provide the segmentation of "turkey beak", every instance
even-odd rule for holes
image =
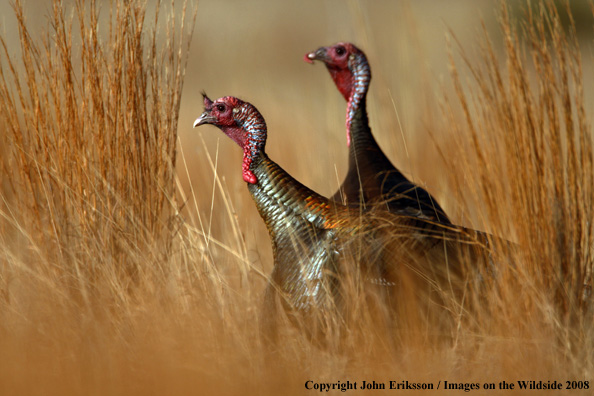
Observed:
[[[193,128],[194,128],[201,125],[207,124],[211,124],[215,122],[215,117],[211,116],[210,112],[206,111],[201,114],[199,118],[198,118],[194,121]]]
[[[325,47],[321,47],[315,51],[305,54],[304,59],[307,63],[309,63],[313,64],[315,59],[324,62],[328,61],[329,60],[326,53],[326,49]]]

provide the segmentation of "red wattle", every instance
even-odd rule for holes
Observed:
[[[243,172],[243,179],[248,183],[252,184],[256,184],[258,180],[257,179],[255,175],[250,171],[249,170]]]
[[[255,184],[258,182],[257,178],[250,169],[249,169],[252,162],[252,160],[249,156],[250,152],[246,145],[246,147],[244,150],[244,157],[242,167],[242,174],[244,181],[251,184]]]

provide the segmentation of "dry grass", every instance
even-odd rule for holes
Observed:
[[[594,380],[594,340],[591,302],[593,173],[591,116],[584,101],[580,49],[572,32],[563,33],[554,7],[534,5],[520,28],[501,7],[504,57],[499,59],[488,38],[481,39],[481,56],[477,60],[460,48],[465,66],[450,62],[457,96],[443,99],[441,128],[460,141],[443,149],[455,154],[447,165],[456,185],[468,187],[464,205],[477,216],[481,227],[519,243],[521,252],[504,252],[495,260],[502,266],[496,278],[486,283],[483,296],[467,296],[482,307],[458,322],[451,341],[438,343],[407,329],[407,342],[394,347],[374,322],[358,321],[352,334],[373,334],[368,339],[355,336],[336,342],[343,348],[331,351],[313,346],[305,336],[285,327],[285,339],[271,355],[259,336],[259,312],[269,264],[258,262],[256,256],[269,257],[267,252],[250,252],[245,241],[253,236],[243,230],[225,181],[217,177],[208,207],[225,207],[217,212],[197,207],[194,214],[178,215],[189,196],[205,191],[177,191],[176,167],[186,173],[184,151],[177,157],[177,127],[187,46],[192,18],[180,13],[180,6],[158,6],[159,14],[147,12],[141,2],[115,3],[99,12],[95,3],[78,0],[72,9],[55,1],[47,33],[34,37],[18,0],[14,6],[20,34],[20,56],[9,52],[4,42],[0,60],[1,175],[0,230],[0,394],[188,394],[213,392],[219,394],[303,394],[305,381],[330,382],[353,380],[497,383],[503,380]],[[219,159],[207,157],[202,164],[217,170]],[[211,230],[218,226],[225,237],[216,240]],[[472,71],[469,80],[458,75],[464,67]]]
[[[464,116],[464,124],[451,117],[450,127],[467,143],[472,156],[462,154],[459,176],[472,178],[470,185],[477,187],[470,196],[482,200],[484,222],[494,227],[499,235],[508,235],[524,247],[524,254],[514,270],[515,287],[506,281],[505,289],[528,288],[538,293],[537,301],[523,300],[535,316],[544,316],[551,312],[558,314],[558,330],[563,329],[566,346],[583,341],[581,332],[573,333],[574,325],[590,327],[591,323],[592,254],[593,240],[592,208],[594,173],[592,150],[592,133],[583,96],[581,56],[574,29],[566,35],[561,27],[557,8],[551,3],[529,6],[520,33],[513,27],[518,24],[510,19],[507,7],[502,7],[501,18],[505,49],[505,65],[501,65],[488,38],[484,38],[481,50],[481,62],[473,62],[462,50],[462,56],[472,75],[473,89],[465,91],[452,60],[452,72],[457,94]],[[464,169],[472,168],[478,170],[471,176]],[[453,114],[448,101],[446,114]],[[511,306],[508,300],[502,307]],[[511,213],[515,221],[508,221]]]

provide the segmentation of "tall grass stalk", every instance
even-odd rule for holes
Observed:
[[[141,2],[114,3],[103,12],[97,2],[80,0],[70,8],[55,0],[51,5],[48,25],[41,37],[34,37],[27,24],[23,6],[19,0],[14,5],[20,36],[20,58],[10,51],[2,37],[2,67],[0,71],[0,109],[7,133],[3,136],[8,148],[9,167],[4,174],[13,200],[9,220],[14,226],[18,226],[33,244],[44,248],[41,255],[59,278],[71,278],[73,288],[87,298],[97,276],[108,273],[114,283],[128,282],[170,255],[176,210],[175,195],[175,173],[178,117],[183,79],[186,19],[163,14],[165,7],[158,3],[153,17],[148,16]]]
[[[53,0],[44,34],[36,35],[26,19],[23,4],[16,0],[13,8],[20,29],[19,52],[10,47],[5,37],[0,37],[0,154],[0,394],[303,394],[305,382],[388,381],[478,383],[539,379],[592,380],[594,372],[591,298],[593,173],[591,116],[584,101],[580,50],[573,31],[562,30],[557,9],[548,0],[531,5],[519,26],[502,2],[500,17],[503,57],[486,34],[481,40],[480,57],[472,57],[466,47],[452,53],[451,70],[456,93],[442,100],[443,133],[458,140],[456,147],[441,147],[457,186],[466,191],[464,204],[478,219],[476,226],[513,241],[519,248],[510,250],[493,239],[493,268],[484,273],[483,285],[465,296],[468,303],[452,313],[456,322],[450,339],[433,340],[411,322],[401,326],[401,342],[396,344],[374,319],[365,300],[353,303],[356,314],[347,333],[327,334],[332,350],[313,343],[287,323],[272,354],[260,335],[261,292],[267,279],[248,247],[251,235],[240,227],[233,196],[217,173],[221,153],[204,157],[199,164],[213,171],[216,188],[203,195],[195,184],[189,194],[177,189],[193,170],[185,164],[193,150],[181,150],[178,162],[178,119],[188,42],[196,14],[186,16],[186,5],[158,3],[154,9],[139,1],[103,3],[75,0],[72,7]],[[181,211],[189,195],[223,201],[224,212]],[[229,233],[221,237],[210,232],[216,222],[229,222]],[[329,327],[336,326],[340,318],[328,317]],[[262,221],[252,210],[254,223]]]
[[[503,58],[497,55],[494,45],[485,32],[478,59],[471,56],[466,49],[460,48],[461,56],[471,75],[466,85],[460,76],[459,69],[451,56],[451,71],[462,119],[456,117],[450,98],[444,101],[445,114],[450,120],[447,127],[458,137],[464,149],[457,164],[452,164],[461,183],[469,187],[474,204],[479,205],[483,220],[499,234],[508,236],[521,246],[521,254],[511,258],[506,270],[502,272],[497,290],[486,302],[493,311],[498,327],[504,329],[504,323],[514,324],[513,328],[526,338],[545,331],[556,337],[562,351],[571,357],[571,351],[592,351],[592,280],[594,237],[593,227],[594,173],[591,121],[584,98],[581,54],[572,18],[567,33],[561,26],[559,12],[568,12],[569,8],[557,7],[554,2],[546,1],[526,5],[525,18],[519,21],[513,20],[506,2],[501,3],[500,24],[503,35]],[[584,359],[591,368],[593,362],[588,352],[577,360]]]

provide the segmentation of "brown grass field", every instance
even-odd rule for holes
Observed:
[[[594,112],[594,9],[588,1],[570,1],[571,19],[563,2],[437,1],[203,1],[199,3],[58,1],[1,5],[0,67],[0,395],[61,395],[308,394],[306,383],[358,382],[439,384],[440,389],[401,391],[414,394],[524,394],[516,381],[559,381],[564,390],[535,390],[529,394],[591,394],[594,387],[594,309],[592,305],[594,250],[594,168],[592,124]],[[452,313],[455,324],[451,329],[430,329],[441,337],[427,337],[429,331],[404,322],[394,340],[373,322],[360,321],[350,336],[330,334],[338,348],[324,348],[288,326],[280,343],[272,348],[259,335],[263,291],[273,264],[268,235],[240,175],[240,150],[212,126],[191,130],[192,121],[203,111],[199,92],[204,89],[211,97],[234,95],[256,104],[268,121],[268,154],[300,181],[324,195],[332,195],[346,171],[344,104],[322,65],[310,66],[301,61],[304,53],[338,41],[352,41],[366,51],[374,71],[368,109],[376,138],[396,165],[435,195],[454,222],[512,240],[519,249],[502,249],[494,255],[499,275],[487,281],[481,295],[468,295],[477,307]],[[478,384],[479,390],[443,390],[444,384]],[[348,390],[349,394],[392,393],[388,390]],[[502,380],[516,385],[514,390],[498,388]]]

